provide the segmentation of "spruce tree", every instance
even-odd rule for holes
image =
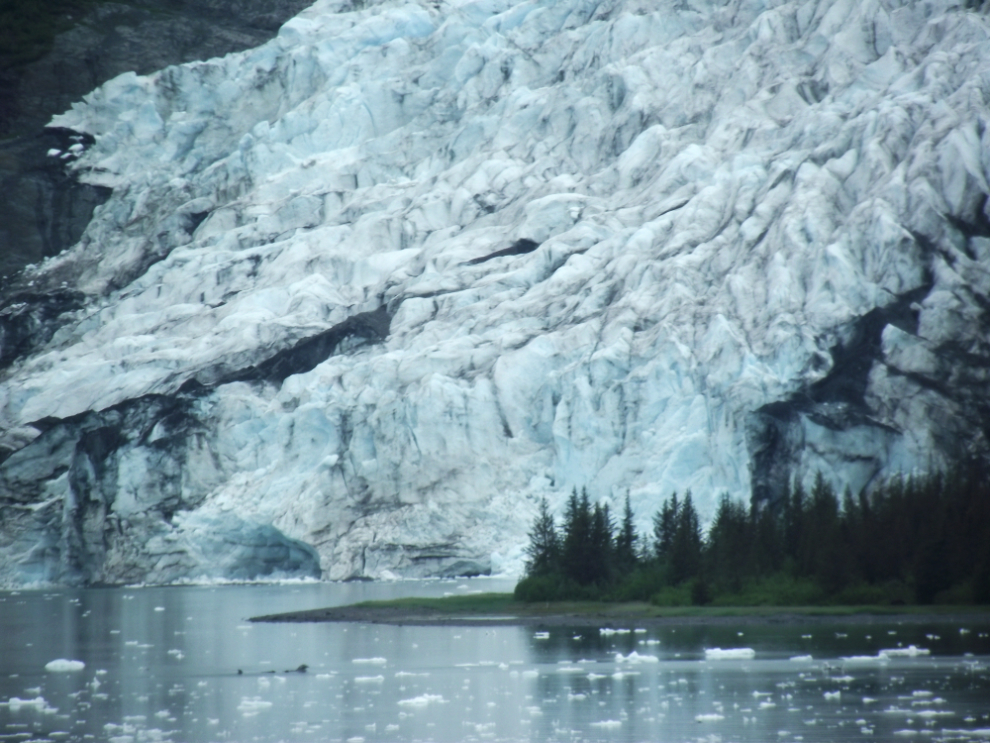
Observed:
[[[560,542],[555,523],[546,498],[541,498],[538,514],[529,535],[530,542],[526,550],[527,559],[526,566],[526,573],[530,576],[542,576],[549,575],[559,572],[560,552]]]
[[[635,530],[633,513],[631,508],[629,495],[627,491],[625,499],[622,524],[615,542],[615,560],[617,569],[622,573],[626,573],[637,567],[638,537]]]

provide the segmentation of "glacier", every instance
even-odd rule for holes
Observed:
[[[704,519],[723,495],[773,503],[789,482],[823,473],[835,486],[858,491],[891,474],[932,469],[990,447],[990,15],[980,3],[947,0],[381,0],[318,0],[256,49],[111,80],[49,124],[82,139],[65,164],[79,182],[113,189],[74,247],[24,271],[0,302],[0,582],[81,584],[307,576],[329,579],[419,577],[518,571],[538,499],[559,508],[575,486],[618,509],[627,493],[643,527],[669,493],[690,490]]]

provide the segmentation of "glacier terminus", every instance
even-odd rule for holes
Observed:
[[[945,0],[317,0],[259,48],[140,75],[126,73],[102,85],[49,124],[81,138],[65,165],[82,182],[112,189],[75,246],[24,271],[3,290],[0,311],[0,584],[163,583],[203,579],[419,577],[517,571],[539,498],[559,508],[575,486],[618,509],[627,493],[644,526],[665,496],[689,490],[703,517],[710,517],[721,494],[773,503],[790,483],[822,473],[838,488],[857,492],[892,474],[931,470],[990,447],[990,4]]]

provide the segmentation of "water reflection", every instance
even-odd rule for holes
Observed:
[[[245,621],[248,616],[391,596],[508,589],[509,583],[488,582],[198,587],[0,593],[0,620],[4,637],[0,669],[0,740],[220,741],[611,740],[835,741],[911,738],[976,741],[990,739],[989,622],[963,627],[951,623],[850,625],[798,624],[588,628],[395,627],[357,624],[257,625]],[[58,658],[84,661],[82,671],[47,671],[45,665]],[[744,653],[707,654],[705,648],[753,648],[753,658]]]

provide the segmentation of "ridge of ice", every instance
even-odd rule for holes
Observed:
[[[940,374],[939,344],[982,349],[976,296],[990,292],[990,241],[955,231],[948,218],[977,219],[980,195],[990,191],[990,21],[958,0],[878,3],[843,0],[698,0],[684,5],[625,0],[382,1],[360,6],[320,0],[257,49],[108,81],[51,123],[95,138],[67,167],[85,182],[114,188],[74,248],[27,271],[38,287],[67,281],[90,298],[46,343],[5,371],[0,386],[0,435],[14,453],[0,465],[0,488],[35,501],[0,558],[0,581],[69,580],[39,546],[64,541],[61,504],[71,499],[69,423],[87,412],[115,420],[124,402],[172,395],[193,378],[206,385],[183,429],[167,416],[129,435],[108,460],[114,472],[87,497],[130,530],[87,553],[87,580],[160,582],[227,574],[216,565],[225,536],[271,526],[287,543],[244,542],[243,557],[311,544],[325,579],[520,570],[526,535],[541,496],[560,507],[575,486],[618,508],[627,493],[643,527],[665,497],[691,489],[703,518],[710,518],[720,493],[748,498],[762,441],[753,416],[826,378],[856,320],[934,282],[916,304],[917,328],[887,324],[865,387],[862,419],[794,414],[782,475],[824,473],[854,491],[881,475],[929,465],[947,401],[911,379]],[[372,345],[352,336],[317,366],[276,383],[216,382],[381,305],[394,313],[387,338]],[[540,243],[532,252],[483,260],[523,238]],[[244,573],[270,575],[261,562]]]

